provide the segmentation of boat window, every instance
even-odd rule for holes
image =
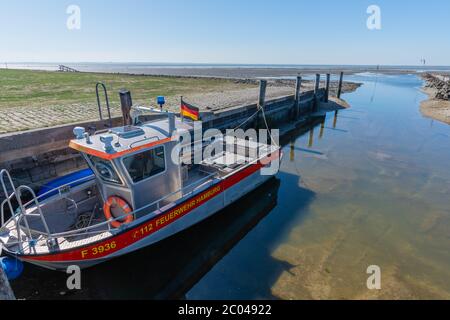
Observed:
[[[113,165],[110,161],[99,158],[94,156],[88,155],[88,157],[92,164],[97,174],[101,179],[102,180],[109,183],[118,184],[122,184],[122,183]]]
[[[164,147],[160,147],[147,151],[128,157],[123,160],[125,167],[134,183],[139,182],[165,171],[165,160]]]

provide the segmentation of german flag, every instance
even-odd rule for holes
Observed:
[[[199,121],[200,119],[200,113],[199,108],[193,106],[183,101],[183,98],[181,101],[181,114],[184,118],[185,117],[192,119],[194,121]]]

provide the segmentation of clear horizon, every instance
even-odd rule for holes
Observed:
[[[446,30],[450,30],[450,2],[442,0],[425,1],[352,0],[341,2],[326,0],[319,2],[287,0],[281,1],[268,0],[263,2],[252,0],[244,2],[236,0],[198,0],[194,1],[172,0],[135,0],[128,3],[84,0],[66,1],[43,0],[38,3],[23,0],[0,0],[3,9],[0,13],[0,35],[3,44],[0,48],[0,61],[12,63],[45,63],[58,62],[87,63],[129,63],[262,65],[280,65],[421,66],[424,58],[426,66],[450,66],[450,43],[443,40],[447,38]],[[380,9],[380,29],[368,29],[367,22],[372,15],[367,11],[374,4]],[[72,7],[80,8],[79,23],[71,30],[67,23],[78,17]]]
[[[422,65],[418,64],[414,65],[395,65],[383,64],[379,65],[373,64],[359,64],[355,65],[345,64],[282,64],[260,63],[256,64],[242,63],[234,63],[198,62],[160,62],[138,61],[118,61],[114,62],[108,61],[0,61],[0,68],[2,63],[3,64],[65,64],[63,63],[72,64],[116,64],[155,65],[155,66],[159,65],[163,66],[168,65],[178,65],[182,66],[191,65],[220,66],[281,66],[290,67],[288,66],[297,67],[334,67],[332,66],[341,67],[413,67],[426,68],[435,67],[450,68],[450,65]]]

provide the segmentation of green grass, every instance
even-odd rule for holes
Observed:
[[[117,106],[119,102],[118,91],[123,88],[130,90],[135,103],[146,104],[155,104],[156,96],[163,95],[167,97],[186,96],[193,93],[214,92],[237,88],[242,88],[242,84],[235,84],[232,80],[218,79],[202,79],[166,77],[112,74],[86,73],[68,73],[22,70],[0,70],[0,108],[45,106],[54,105],[68,106],[75,104],[96,104],[95,86],[98,81],[106,84],[111,104]]]

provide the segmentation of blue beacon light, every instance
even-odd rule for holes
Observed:
[[[166,103],[165,98],[164,96],[158,96],[157,99],[157,103],[160,107],[162,111],[163,107],[165,104]]]

